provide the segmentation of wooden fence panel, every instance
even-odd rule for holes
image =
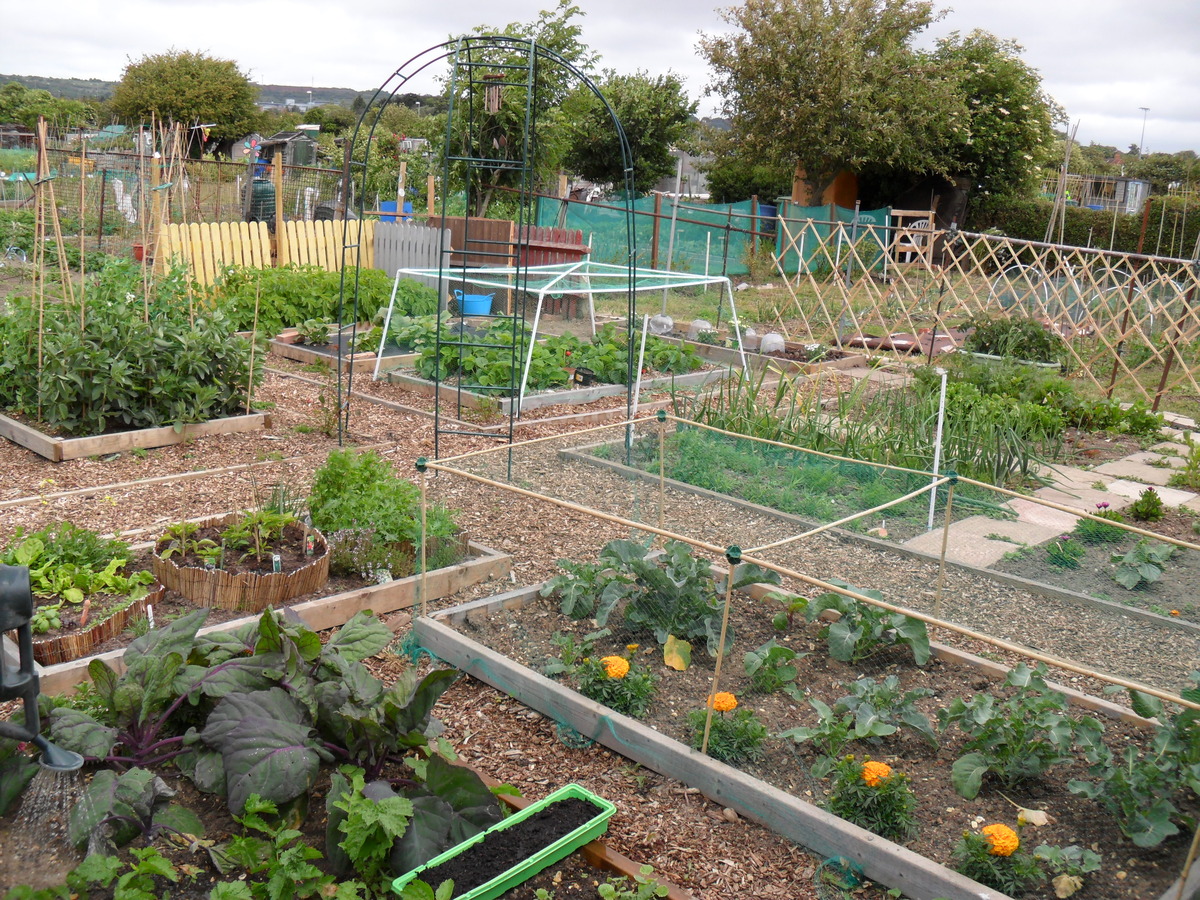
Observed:
[[[439,251],[444,247],[442,269],[449,268],[453,233],[448,229],[441,230],[412,222],[391,223],[381,223],[375,228],[374,253],[375,266],[391,276],[400,268],[420,268],[439,269]],[[413,279],[436,289],[438,285],[436,277]],[[448,293],[448,288],[443,286],[441,293],[444,300]]]
[[[521,231],[522,238],[518,243],[520,258],[520,265],[534,266],[576,262],[587,256],[589,249],[583,240],[582,230],[545,226],[524,226]]]

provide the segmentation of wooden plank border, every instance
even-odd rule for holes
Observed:
[[[318,631],[340,626],[358,612],[368,610],[378,614],[410,608],[421,602],[422,580],[428,580],[428,600],[442,599],[489,578],[506,577],[512,570],[512,556],[474,542],[469,545],[474,556],[463,563],[429,572],[427,578],[417,575],[284,607],[288,613],[296,615],[309,628]],[[38,668],[42,693],[48,694],[71,693],[78,683],[90,680],[86,667],[92,659],[102,659],[120,672],[125,648],[55,665]],[[260,613],[201,628],[200,634],[228,631],[257,620]]]
[[[177,444],[208,435],[240,433],[269,428],[271,424],[271,415],[260,413],[215,419],[206,422],[184,425],[179,431],[173,426],[119,432],[111,434],[73,438],[59,438],[48,435],[38,429],[0,414],[0,436],[28,449],[49,460],[55,462],[134,449],[147,449]]]
[[[958,900],[1008,900],[1007,895],[983,886],[908,849],[884,839],[665,736],[634,719],[620,715],[462,635],[434,618],[422,617],[414,621],[414,631],[421,645],[448,663],[514,697],[522,703],[642,765],[701,790],[710,799],[823,856],[848,856],[856,861],[870,880],[903,890],[906,896],[919,900],[952,897]]]

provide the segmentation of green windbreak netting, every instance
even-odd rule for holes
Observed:
[[[802,207],[787,201],[781,201],[778,215],[788,223],[788,228],[779,230],[776,243],[776,253],[785,272],[826,273],[841,271],[848,263],[860,270],[864,266],[874,270],[882,270],[885,264],[885,249],[890,242],[890,208],[856,211],[831,204],[811,207]]]
[[[776,207],[748,200],[737,203],[706,205],[682,199],[674,210],[671,198],[646,197],[633,201],[638,265],[706,275],[739,275],[748,272],[746,261],[754,232],[773,242]],[[566,202],[541,198],[538,205],[537,224],[582,230],[585,243],[591,246],[591,259],[602,262],[621,263],[625,262],[627,225],[624,206],[613,204]]]

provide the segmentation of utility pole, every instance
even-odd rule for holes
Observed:
[[[1143,124],[1140,141],[1138,147],[1138,160],[1142,158],[1144,151],[1144,139],[1146,123],[1146,119],[1149,109],[1146,107],[1139,107],[1139,109],[1143,111]]]

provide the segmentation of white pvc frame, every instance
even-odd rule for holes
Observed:
[[[545,297],[567,277],[579,273],[583,268],[588,287],[581,289],[572,286],[571,293],[586,293],[592,334],[597,333],[593,295],[605,293],[628,293],[628,267],[581,260],[574,263],[524,267],[485,267],[454,270],[453,280],[480,287],[492,287],[505,290],[517,288],[516,278],[526,279],[533,274],[551,276],[548,282],[537,290],[537,303],[517,400],[517,413],[519,417],[527,384],[527,378]],[[633,291],[638,292],[658,291],[678,287],[723,284],[729,304],[743,371],[748,368],[730,278],[722,276],[696,275],[659,270],[637,269]],[[392,291],[383,325],[383,337],[387,336],[399,282],[402,277],[445,278],[445,272],[438,269],[402,268],[396,270]],[[621,282],[610,287],[593,285],[592,276],[610,277]],[[653,278],[663,283],[642,286],[639,282],[642,277]],[[377,357],[372,379],[377,380],[382,357],[382,352]],[[640,388],[640,366],[635,387]]]

